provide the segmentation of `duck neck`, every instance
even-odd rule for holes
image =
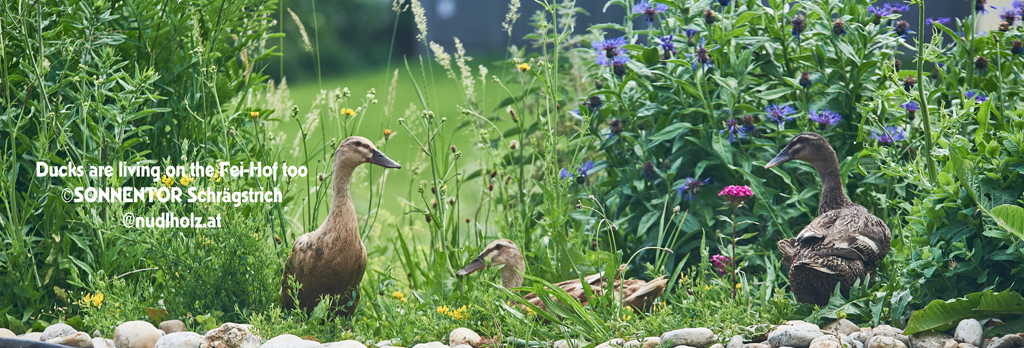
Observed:
[[[501,271],[502,282],[504,287],[508,289],[516,288],[521,286],[523,282],[523,273],[525,273],[525,262],[521,259],[517,259],[510,263],[505,265]]]
[[[852,203],[848,197],[841,179],[841,175],[837,158],[835,153],[829,145],[825,158],[813,164],[817,172],[822,183],[822,188],[820,197],[818,215],[820,216],[826,212],[841,208]]]
[[[320,229],[334,233],[340,233],[339,237],[348,239],[349,238],[359,239],[356,214],[349,191],[350,183],[354,167],[344,165],[341,163],[336,162],[334,167],[333,180],[333,198],[328,215],[324,222],[324,226],[333,228]]]

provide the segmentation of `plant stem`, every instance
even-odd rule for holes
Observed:
[[[922,120],[925,136],[925,151],[923,151],[927,161],[927,166],[930,183],[935,184],[937,176],[935,158],[931,155],[933,147],[932,137],[928,107],[925,94],[925,89],[923,86],[918,88],[919,96],[919,102],[921,106]],[[925,9],[924,0],[918,2],[919,10],[919,24],[917,48],[917,80],[923,84],[923,71],[924,61],[923,52],[924,46],[923,39],[920,33],[924,33]]]
[[[732,248],[730,261],[731,265],[730,265],[732,276],[732,281],[730,285],[733,295],[733,299],[737,298],[736,297],[736,255],[735,251],[736,241],[736,221],[738,208],[738,204],[734,206],[732,226]]]

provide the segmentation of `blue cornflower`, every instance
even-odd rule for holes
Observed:
[[[582,115],[580,113],[580,109],[577,107],[569,112],[572,116],[578,119],[582,119]]]
[[[951,19],[947,17],[937,18],[930,18],[930,17],[925,20],[926,25],[931,26],[935,24],[940,24],[945,25],[950,23]]]
[[[819,112],[816,110],[811,110],[809,113],[809,119],[815,122],[819,123],[819,127],[823,129],[828,125],[835,125],[841,120],[841,115],[836,112],[826,109]]]
[[[702,37],[700,43],[695,47],[694,54],[686,56],[693,59],[692,69],[696,71],[699,67],[708,68],[713,68],[714,66],[710,57],[708,53],[709,49],[705,47],[706,38]]]
[[[1014,40],[1011,44],[1011,53],[1015,56],[1019,56],[1023,54],[1024,54],[1024,42],[1021,41],[1023,40]]]
[[[975,0],[975,11],[978,13],[985,14],[987,13],[989,8],[993,9],[997,9],[996,8],[995,6],[987,5],[987,0]]]
[[[633,13],[639,13],[646,14],[647,18],[647,22],[651,24],[657,14],[664,12],[668,10],[668,6],[665,4],[654,2],[642,1],[633,6]]]
[[[905,132],[902,128],[895,126],[885,126],[883,132],[879,133],[872,131],[871,138],[876,140],[880,143],[887,146],[892,145],[894,142],[906,140],[906,136]]]
[[[1024,13],[1024,3],[1023,3],[1019,0],[1015,0],[1011,3],[1011,7],[1023,13]]]
[[[784,122],[791,121],[793,119],[787,116],[796,112],[791,106],[787,105],[780,106],[776,102],[771,105],[766,107],[766,117],[773,122],[777,123],[779,127],[783,126]]]
[[[685,201],[692,201],[696,196],[699,192],[701,186],[709,185],[710,177],[702,181],[692,178],[693,177],[688,177],[682,186],[676,188],[678,195],[683,196]]]
[[[792,31],[791,31],[794,38],[798,38],[806,28],[805,16],[801,15],[795,15],[791,20]]]
[[[832,22],[832,32],[833,34],[841,36],[846,34],[847,32],[845,28],[845,23],[842,19],[838,19]]]
[[[972,99],[976,100],[976,103],[986,102],[987,98],[986,96],[978,92],[970,91],[966,91],[964,95],[965,99]]]
[[[687,42],[689,46],[693,46],[696,45],[694,38],[698,31],[695,29],[685,29],[685,34],[687,38]]]
[[[907,112],[909,121],[913,121],[914,120],[916,112],[920,110],[920,105],[916,102],[911,101],[900,105],[900,107],[905,109]]]
[[[721,7],[726,7],[730,5],[731,4],[731,0],[718,0],[718,4],[719,3]]]
[[[619,54],[621,55],[616,55],[609,59],[603,56],[599,56],[596,61],[597,64],[603,66],[622,66],[631,59],[628,55]]]
[[[584,181],[589,177],[589,171],[593,169],[594,165],[592,161],[587,161],[582,164],[584,165],[576,167],[577,178],[577,182]]]
[[[737,133],[741,139],[746,136],[743,128],[736,119],[732,118],[726,121],[726,129],[720,130],[720,134],[724,132],[729,131],[728,140],[731,144],[731,142],[735,141]]]
[[[679,51],[675,47],[673,41],[674,36],[670,34],[668,35],[659,37],[658,40],[664,52],[669,53],[673,55]]]
[[[890,9],[886,7],[868,6],[867,11],[875,16],[874,18],[875,20],[879,20],[883,17],[885,17],[891,14]]]
[[[882,7],[890,13],[901,13],[899,12],[909,11],[909,6],[905,4],[899,3],[894,4],[888,3],[887,3]]]
[[[573,174],[563,167],[559,173],[560,178],[564,180],[567,179],[571,179],[573,178]]]
[[[1016,19],[1020,16],[1020,12],[1013,8],[1002,7],[1000,15],[1004,22],[1005,22],[1009,25],[1013,25]]]
[[[614,56],[622,53],[620,49],[621,47],[626,45],[627,42],[624,36],[612,39],[600,40],[592,42],[592,46],[599,51],[605,51],[605,55],[607,58],[611,58]]]

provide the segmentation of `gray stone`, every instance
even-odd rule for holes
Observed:
[[[394,339],[390,340],[384,340],[377,343],[374,345],[377,347],[393,346],[396,343],[397,339]]]
[[[295,335],[289,334],[283,334],[272,338],[264,342],[261,346],[261,348],[270,345],[287,342],[294,341],[298,341],[303,339]]]
[[[158,327],[159,329],[163,331],[167,334],[179,332],[185,332],[187,329],[185,325],[182,321],[178,320],[167,320],[161,322]]]
[[[91,348],[95,347],[89,335],[83,332],[76,332],[72,334],[54,338],[44,342],[55,344],[73,347]],[[44,333],[45,336],[45,330]]]
[[[959,348],[978,348],[978,347],[968,343],[958,343],[957,346]]]
[[[93,339],[92,337],[93,347],[96,348],[116,348],[112,345],[108,345],[106,340],[100,337],[94,337]]]
[[[837,337],[832,335],[824,335],[816,338],[812,340],[809,346],[811,348],[842,348],[841,340]]]
[[[20,335],[17,337],[18,339],[36,341],[41,341],[40,339],[43,333],[39,332],[30,332],[32,333],[27,333]]]
[[[280,342],[281,341],[271,344],[263,344],[260,348],[315,348],[328,347],[328,345],[320,343],[316,341],[298,339],[300,340],[295,340]]]
[[[632,340],[625,342],[622,347],[627,348],[639,348],[643,347],[639,340]]]
[[[200,343],[199,348],[255,348],[259,347],[263,339],[251,332],[251,325],[231,323],[223,323],[220,327],[208,331]]]
[[[816,329],[813,331],[798,330],[791,328],[781,327],[770,334],[766,342],[773,347],[783,347],[785,346],[797,348],[808,348],[811,342],[816,338],[825,335]]]
[[[101,338],[102,336],[100,331],[95,329],[92,335],[93,338]]]
[[[464,327],[460,327],[452,331],[449,336],[449,346],[463,345],[463,344],[472,346],[473,347],[479,347],[482,340],[481,336],[472,330]]]
[[[659,337],[646,337],[641,341],[642,345],[642,347],[640,348],[655,348],[659,346],[660,346],[661,338]]]
[[[787,322],[783,325],[779,327],[790,327],[797,330],[812,331],[816,331],[821,329],[815,324],[799,320],[792,320]]]
[[[194,332],[174,332],[166,335],[160,338],[155,344],[155,348],[197,348],[204,337]],[[161,326],[163,326],[162,322]]]
[[[366,346],[359,341],[351,340],[343,340],[345,341],[334,342],[322,345],[327,348],[366,348]],[[300,347],[295,347],[298,348]]]
[[[621,347],[623,346],[625,342],[623,339],[619,338],[615,338],[615,339],[610,340],[600,344],[595,348],[614,348]]]
[[[716,343],[712,345],[708,348],[725,348],[725,346],[720,343]]]
[[[578,348],[583,346],[583,343],[573,339],[567,340],[558,340],[553,343],[553,348]]]
[[[974,318],[961,320],[957,326],[955,331],[954,338],[957,342],[970,344],[974,346],[981,346],[983,334],[983,329],[980,323]]]
[[[6,328],[0,328],[0,338],[16,338],[17,336],[14,332]]]
[[[745,343],[742,348],[772,348],[769,344],[761,343]]]
[[[1003,348],[1024,347],[1024,339],[1019,336],[1014,334],[1010,334],[997,339],[990,343],[987,348]]]
[[[742,348],[744,343],[743,338],[741,335],[736,335],[731,338],[730,339],[726,346],[726,348]]]
[[[917,333],[910,337],[911,346],[915,348],[943,348],[946,342],[952,338],[952,336],[941,332],[929,331]]]
[[[157,341],[165,334],[150,323],[145,321],[130,321],[120,324],[115,330],[113,338],[116,348],[154,348]]]
[[[710,329],[704,328],[685,328],[664,333],[660,338],[662,345],[669,347],[675,347],[684,345],[699,348],[704,348],[715,342],[715,335]]]
[[[452,348],[473,348],[472,346],[464,344],[460,344],[460,345],[453,346]]]
[[[75,334],[78,331],[71,326],[66,324],[59,323],[51,325],[44,330],[40,338],[41,341],[46,342],[51,340],[57,338],[68,336]]]
[[[881,336],[882,335],[877,335],[870,338],[866,344],[865,343],[865,348],[907,348],[905,344],[901,341],[893,337]]]
[[[883,336],[888,337],[895,338],[899,340],[907,346],[911,344],[909,337],[902,334],[903,330],[893,327],[889,325],[880,325],[872,330],[872,336]]]
[[[859,327],[852,322],[846,319],[841,319],[836,321],[825,326],[825,327],[821,329],[829,333],[838,335],[841,334],[845,335],[849,335],[855,332],[859,331]]]

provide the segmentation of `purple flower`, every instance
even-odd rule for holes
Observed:
[[[578,119],[582,119],[582,115],[580,114],[580,110],[578,107],[570,111],[570,114],[576,118]]]
[[[965,99],[972,99],[976,100],[976,103],[986,102],[987,98],[986,96],[978,92],[970,91],[966,91],[964,95]]]
[[[728,140],[731,144],[736,138],[737,133],[741,139],[746,136],[742,126],[740,126],[738,121],[734,118],[730,118],[730,119],[726,121],[726,129],[720,130],[720,134],[727,131],[729,132]]]
[[[650,24],[658,13],[664,12],[668,10],[668,6],[665,4],[654,2],[642,1],[633,6],[633,13],[639,13],[646,14],[647,18],[647,22]]]
[[[697,70],[699,67],[708,68],[713,68],[714,66],[710,57],[708,54],[709,50],[705,45],[706,38],[702,37],[700,44],[696,47],[693,55],[686,55],[694,60],[692,66],[693,70]]]
[[[899,12],[909,11],[909,6],[905,4],[899,3],[894,4],[888,3],[887,3],[882,7],[890,13],[901,13]]]
[[[885,17],[891,14],[891,12],[887,3],[886,7],[882,7],[870,6],[866,9],[869,13],[874,14],[876,20],[881,19],[879,18]]]
[[[806,28],[806,24],[804,16],[800,15],[795,15],[791,20],[792,31],[792,35],[797,39]]]
[[[560,172],[559,173],[560,178],[564,180],[567,179],[572,179],[574,175],[565,168],[562,168]]]
[[[625,37],[618,37],[618,38],[594,41],[591,46],[600,51],[605,51],[605,55],[607,58],[611,58],[614,56],[622,53],[619,49],[627,43]]]
[[[836,112],[826,109],[819,112],[812,110],[809,113],[809,119],[818,123],[822,129],[828,125],[836,125],[839,121],[841,119],[841,115]]]
[[[603,57],[598,57],[596,61],[597,64],[603,66],[622,66],[631,59],[626,55],[616,55],[610,59]]]
[[[904,109],[909,113],[911,113],[916,112],[920,110],[920,107],[918,103],[913,101],[911,101],[900,105],[900,107]]]
[[[942,17],[944,18],[926,18],[925,22],[927,26],[931,26],[935,24],[940,24],[945,25],[950,23],[951,19],[947,17]]]
[[[879,133],[872,131],[871,138],[876,140],[880,143],[886,146],[892,145],[894,142],[906,140],[906,136],[905,132],[902,128],[895,126],[885,126],[883,132]]]
[[[1011,44],[1011,52],[1014,56],[1018,56],[1024,54],[1024,41],[1020,40],[1014,40]]]
[[[985,14],[988,12],[988,8],[995,9],[997,8],[994,6],[987,5],[987,0],[975,0],[975,11],[978,13]]]
[[[581,177],[585,181],[589,176],[589,171],[593,169],[594,165],[593,162],[588,160],[589,161],[584,162],[582,166],[578,166],[576,169],[577,175],[578,175],[577,180],[579,182]]]
[[[1019,17],[1020,13],[1017,9],[1003,7],[1000,16],[1008,25],[1014,25],[1015,20]]]
[[[698,31],[695,29],[686,29],[685,32],[685,34],[688,39],[692,39]]]
[[[683,196],[685,201],[692,201],[696,196],[699,192],[701,186],[709,185],[710,177],[702,181],[695,179],[691,177],[688,177],[682,186],[676,188],[678,195]]]
[[[729,257],[718,254],[711,256],[711,260],[714,266],[720,275],[724,275],[728,274],[728,270],[729,266],[728,266],[731,262]]]
[[[784,122],[791,121],[793,119],[787,116],[796,112],[791,106],[787,105],[780,106],[776,102],[771,105],[766,107],[766,117],[773,122],[777,123],[779,127],[783,126]]]
[[[902,36],[905,39],[909,40],[909,34],[914,32],[909,30],[910,26],[909,23],[903,20],[900,20],[895,23],[894,28],[895,28],[895,32],[898,36]]]
[[[674,36],[670,34],[668,35],[659,37],[657,41],[660,41],[660,45],[665,52],[670,52],[671,54],[675,54],[678,52],[674,45],[673,41]]]
[[[731,4],[731,0],[718,0],[718,4],[719,3],[721,7],[726,7],[730,5]]]
[[[839,36],[845,35],[847,32],[845,28],[846,24],[845,23],[842,19],[838,19],[832,22],[832,33]]]
[[[1011,7],[1012,7],[1020,12],[1024,13],[1024,3],[1023,3],[1019,0],[1015,0],[1011,3]]]

